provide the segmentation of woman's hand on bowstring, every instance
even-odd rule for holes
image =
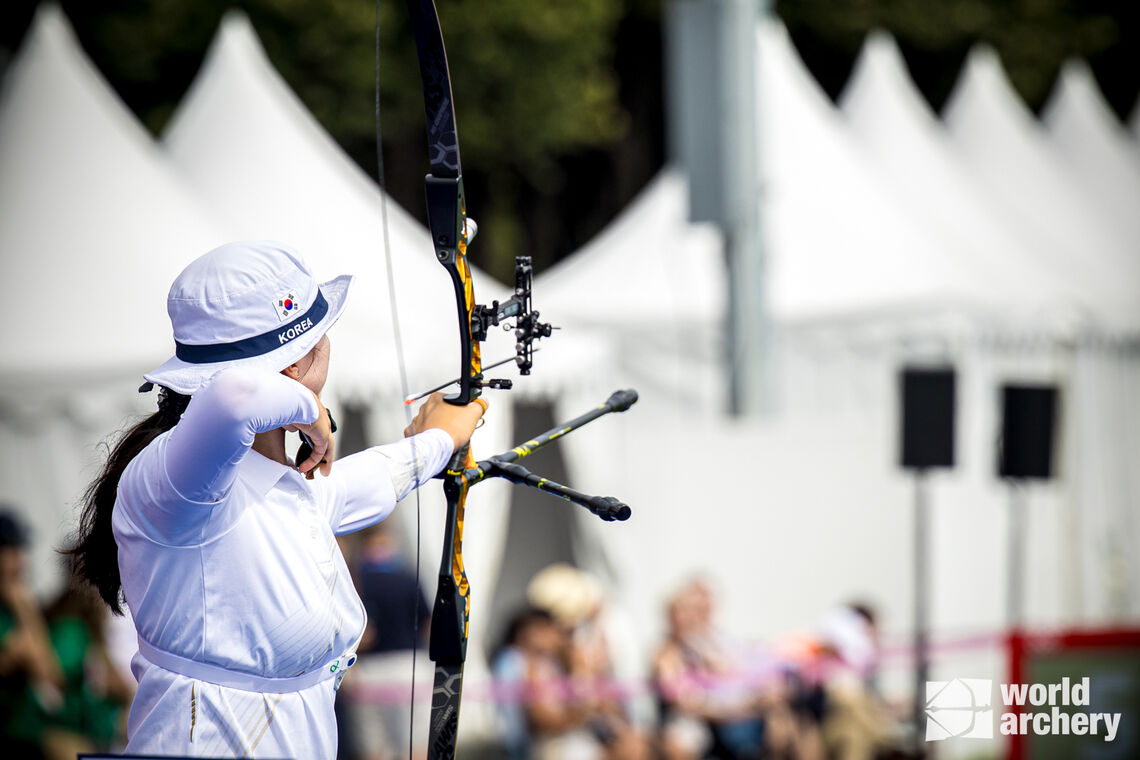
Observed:
[[[477,399],[464,406],[458,406],[445,402],[443,393],[437,392],[431,394],[421,406],[411,424],[404,431],[405,438],[433,428],[440,429],[449,434],[454,441],[454,451],[458,451],[469,442],[472,434],[479,425],[487,406],[485,400]]]
[[[332,430],[331,416],[318,396],[314,394],[319,410],[317,420],[310,424],[296,423],[285,426],[286,431],[303,433],[312,447],[312,451],[304,461],[296,463],[298,471],[311,477],[311,473],[318,470],[322,475],[327,477],[330,473],[334,457],[335,442]]]

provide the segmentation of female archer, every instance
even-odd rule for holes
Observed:
[[[481,401],[460,407],[444,403],[439,393],[428,399],[399,442],[365,450],[333,463],[332,421],[320,398],[329,365],[330,343],[326,333],[343,312],[352,278],[346,275],[319,285],[305,262],[290,248],[270,241],[224,244],[191,263],[174,282],[167,300],[176,346],[175,356],[144,377],[159,388],[158,411],[126,432],[87,491],[78,539],[72,550],[79,575],[92,583],[115,613],[128,606],[137,628],[139,651],[131,664],[139,686],[128,720],[128,753],[197,756],[332,758],[337,754],[333,697],[364,629],[366,616],[334,537],[383,521],[402,497],[435,475],[468,440],[486,407]],[[311,441],[311,454],[295,465],[286,454],[285,431],[301,432]]]

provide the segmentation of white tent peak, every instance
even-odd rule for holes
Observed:
[[[954,258],[983,281],[996,287],[979,290],[991,294],[990,309],[1020,323],[1026,316],[1036,322],[1036,327],[1068,327],[1072,322],[1072,310],[1095,305],[1095,300],[1072,288],[1065,273],[1053,272],[1037,254],[1033,242],[993,210],[993,204],[951,149],[945,131],[911,79],[897,45],[889,35],[878,32],[867,39],[840,102],[852,132],[899,191],[899,203],[909,207],[912,218],[925,219],[930,230],[954,251]]]
[[[21,48],[7,72],[0,104],[0,251],[6,276],[21,285],[6,296],[6,307],[22,316],[25,328],[2,339],[7,361],[2,372],[37,377],[50,377],[54,366],[139,375],[173,348],[164,313],[165,294],[183,264],[227,239],[221,227],[180,182],[151,138],[86,57],[58,5],[40,5]]]
[[[1140,282],[1140,261],[1135,254],[1133,239],[1102,204],[1080,189],[1079,177],[1059,154],[1047,134],[1013,90],[994,50],[981,44],[972,50],[944,112],[944,121],[957,155],[992,197],[995,206],[1024,229],[1035,234],[1047,264],[1072,274],[1072,283],[1098,302],[1114,324],[1135,328],[1140,318],[1134,283]]]
[[[870,118],[869,110],[887,107],[893,109],[905,109],[908,116],[921,119],[931,125],[935,125],[937,118],[911,79],[902,54],[893,36],[883,30],[875,30],[867,36],[848,81],[839,98],[839,105],[844,114],[851,118],[856,112]]]
[[[1042,113],[1042,119],[1051,130],[1069,120],[1083,120],[1095,129],[1111,131],[1116,139],[1124,138],[1127,132],[1103,96],[1090,66],[1084,59],[1070,58],[1063,63],[1053,91]]]
[[[5,77],[4,98],[10,97],[10,92],[21,77],[48,76],[45,69],[49,67],[53,70],[52,77],[57,81],[68,79],[83,101],[109,104],[113,102],[118,108],[101,107],[101,119],[113,121],[116,128],[125,133],[133,132],[149,139],[149,133],[136,120],[85,54],[70,23],[59,5],[53,2],[37,5],[32,21],[19,50]],[[17,73],[20,67],[24,73]]]
[[[361,213],[379,214],[380,188],[340,147],[313,116],[272,65],[246,13],[232,9],[225,14],[199,72],[163,135],[162,143],[176,163],[205,197],[214,198],[219,209],[240,216],[239,227],[266,221],[283,230],[282,236],[297,244],[322,242],[328,248],[330,220],[322,222],[313,218],[329,208],[359,222]],[[411,238],[427,240],[426,229],[390,199],[387,205],[393,239],[399,243]],[[321,206],[314,206],[320,191],[333,193]],[[300,238],[288,236],[295,227],[302,233]],[[327,232],[314,235],[313,223]],[[241,177],[240,187],[232,186],[235,179]],[[282,211],[281,203],[292,204]]]
[[[352,301],[332,336],[338,356],[334,390],[343,395],[378,395],[399,389],[384,241],[389,239],[399,314],[407,315],[401,322],[404,344],[438,346],[438,350],[417,352],[409,357],[412,388],[430,386],[455,373],[458,340],[454,295],[447,276],[436,260],[428,231],[395,203],[384,198],[379,188],[324,130],[269,62],[245,14],[231,13],[225,17],[196,78],[162,140],[173,161],[201,197],[226,216],[241,237],[279,239],[296,246],[322,278],[345,272],[356,276]],[[473,276],[481,302],[502,297],[504,289],[487,276],[477,272]],[[386,206],[387,226],[381,212]]]
[[[857,314],[908,314],[971,309],[994,300],[996,279],[974,269],[956,253],[951,243],[921,224],[921,215],[885,176],[799,58],[783,25],[774,20],[759,24],[758,69],[763,231],[769,253],[767,287],[775,319],[800,322]]]
[[[955,85],[943,108],[943,116],[948,121],[953,121],[960,114],[975,108],[983,108],[1004,118],[1015,121],[1021,128],[1040,129],[1030,111],[1024,105],[1006,74],[997,51],[987,43],[978,43],[973,46],[969,53]]]
[[[1043,112],[1043,119],[1052,145],[1081,183],[1081,190],[1096,201],[1126,233],[1130,240],[1140,239],[1140,150],[1102,96],[1090,67],[1081,59],[1069,59],[1064,64],[1053,93]]]
[[[834,107],[827,95],[804,63],[797,50],[786,27],[780,19],[774,17],[763,20],[758,26],[758,61],[763,75],[765,64],[777,66],[776,75],[794,88],[797,97],[805,103],[809,103],[823,114],[831,114],[832,119],[836,116]]]
[[[297,130],[309,150],[319,152],[324,160],[337,164],[347,178],[364,185],[357,189],[372,193],[374,184],[342,151],[289,87],[271,63],[248,17],[243,11],[232,9],[225,13],[198,74],[163,135],[163,143],[177,161],[181,154],[203,150],[212,140],[224,145],[218,138],[233,127],[228,114],[203,101],[215,97],[220,90],[245,88],[246,92],[259,95],[259,102],[253,104],[265,118],[284,118],[282,132],[264,131],[262,136],[275,140],[271,147],[278,147],[286,136]],[[276,110],[269,112],[265,106],[271,106]]]

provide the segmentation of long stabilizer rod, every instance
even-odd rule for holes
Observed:
[[[464,475],[469,485],[491,477],[500,477],[517,484],[530,486],[580,505],[606,521],[623,521],[630,517],[631,509],[614,497],[592,496],[534,474],[514,462],[533,453],[544,446],[609,413],[627,411],[638,399],[638,393],[632,389],[615,391],[604,403],[584,414],[549,430],[503,453],[478,462],[475,468],[467,470]]]

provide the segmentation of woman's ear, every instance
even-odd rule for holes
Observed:
[[[281,373],[294,380],[300,380],[301,374],[298,363],[294,363],[281,370]]]

